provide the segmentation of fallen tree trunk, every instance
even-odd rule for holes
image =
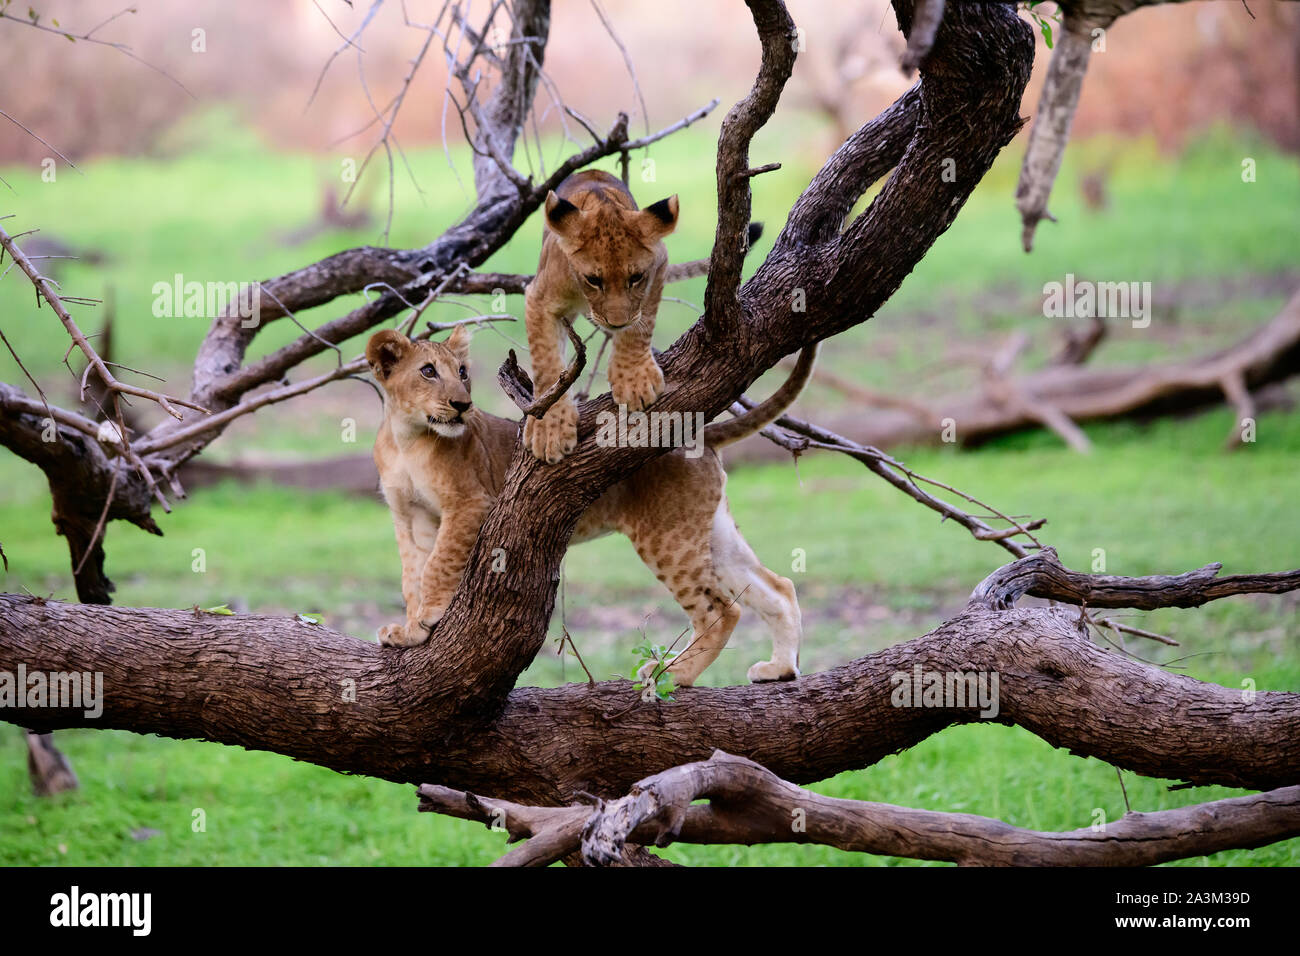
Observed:
[[[1128,368],[1057,364],[1026,375],[994,377],[976,392],[949,395],[933,399],[911,399],[907,409],[896,407],[854,414],[851,420],[835,421],[834,428],[856,442],[883,448],[940,442],[948,432],[959,442],[974,444],[1003,433],[1041,425],[1057,414],[1072,423],[1131,417],[1150,417],[1193,410],[1228,400],[1239,410],[1248,409],[1241,396],[1300,374],[1300,295],[1296,293],[1277,316],[1228,349],[1188,360]],[[1242,422],[1236,421],[1228,441],[1240,439]]]

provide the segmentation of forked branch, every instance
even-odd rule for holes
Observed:
[[[572,321],[565,319],[562,324],[575,351],[573,360],[568,364],[559,378],[542,395],[534,395],[533,384],[527,373],[519,364],[513,349],[509,350],[507,358],[498,370],[498,383],[523,414],[539,419],[564,395],[578,378],[586,365],[586,346],[572,326]]]

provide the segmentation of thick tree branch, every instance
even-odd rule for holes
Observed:
[[[920,85],[913,87],[877,117],[862,127],[842,145],[817,174],[793,206],[777,246],[793,249],[805,244],[813,245],[826,243],[838,235],[849,212],[869,187],[896,166],[914,135],[916,124],[922,112]]]
[[[709,756],[715,748],[746,755],[785,779],[802,784],[873,763],[952,725],[985,719],[1024,727],[1052,744],[1150,776],[1271,790],[1300,778],[1300,694],[1268,692],[1247,695],[1135,661],[1092,644],[1077,610],[1058,607],[996,609],[980,600],[928,635],[789,684],[679,689],[675,702],[643,702],[628,681],[514,689],[500,709],[475,716],[456,701],[455,689],[483,667],[471,649],[446,673],[426,675],[417,656],[358,641],[291,618],[215,617],[192,612],[81,606],[8,595],[0,597],[0,671],[97,671],[104,674],[104,714],[90,719],[77,709],[1,707],[0,718],[42,731],[82,725],[205,739],[282,753],[337,769],[415,783],[428,781],[523,802],[563,804],[582,791],[616,797],[646,775]],[[1199,572],[1177,577],[1129,579],[1027,570],[1050,563],[1044,554],[1009,566],[985,592],[1009,596],[1022,586],[1049,596],[1095,600],[1095,605],[1177,606],[1237,593],[1300,589],[1300,573],[1233,577],[1217,588]],[[923,672],[998,675],[995,713],[959,706],[893,706],[899,676]],[[1155,721],[1178,733],[1146,733]],[[439,630],[433,640],[461,644]]]

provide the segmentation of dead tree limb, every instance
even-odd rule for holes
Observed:
[[[431,785],[419,787],[420,810],[478,821],[528,842],[499,859],[493,866],[545,866],[578,849],[589,866],[620,862],[625,844],[632,843],[662,847],[679,842],[698,844],[821,844],[847,851],[984,866],[1145,866],[1237,848],[1251,848],[1300,835],[1300,785],[1164,811],[1128,813],[1116,821],[1065,832],[1032,831],[973,814],[936,812],[825,796],[790,784],[751,760],[716,750],[708,760],[678,766],[636,782],[627,795],[594,806],[530,807]]]
[[[577,379],[586,365],[586,348],[581,338],[574,330],[571,322],[566,320],[562,323],[575,352],[573,360],[568,364],[558,379],[542,395],[534,395],[533,384],[527,372],[519,365],[513,349],[509,351],[507,358],[498,371],[497,379],[503,390],[524,414],[540,420],[545,414],[569,389]]]
[[[1045,548],[1039,554],[1029,555],[999,569],[983,581],[972,594],[971,604],[1007,610],[1024,594],[1092,608],[1132,608],[1150,610],[1162,607],[1193,608],[1224,597],[1249,593],[1283,593],[1300,588],[1300,571],[1218,577],[1222,564],[1216,563],[1176,576],[1121,577],[1070,572],[1061,565],[1053,548]]]

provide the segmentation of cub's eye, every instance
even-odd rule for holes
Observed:
[[[467,372],[466,368],[463,364],[459,369],[459,375],[461,379],[467,379]]]
[[[438,378],[436,368],[431,364],[426,364],[419,370],[422,376],[427,379],[434,379]]]
[[[630,274],[628,281],[630,286],[634,286],[638,285],[643,281],[645,277],[643,273],[636,273],[631,275]]]
[[[603,281],[600,276],[592,275],[588,275],[583,278],[588,284],[594,288],[599,289],[603,288]]]

